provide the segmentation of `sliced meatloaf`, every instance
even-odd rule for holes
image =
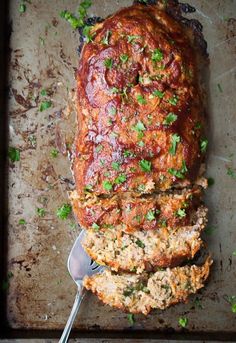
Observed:
[[[192,226],[185,226],[174,229],[170,229],[163,227],[156,230],[151,230],[147,231],[143,230],[136,231],[131,234],[127,233],[121,229],[113,228],[108,228],[104,231],[101,231],[95,227],[94,230],[88,230],[83,243],[83,247],[91,258],[100,264],[109,266],[114,270],[136,271],[138,274],[144,270],[154,270],[158,267],[171,267],[176,266],[185,260],[193,258],[201,246],[202,242],[200,236],[201,232],[205,226],[207,209],[203,207],[197,211],[197,222]]]
[[[190,226],[197,222],[197,210],[202,202],[202,190],[199,186],[190,189],[186,189],[179,191],[137,197],[130,193],[122,193],[106,198],[101,198],[97,196],[85,198],[79,198],[77,191],[71,192],[70,197],[73,209],[77,219],[85,229],[97,228],[101,231],[114,227],[121,227],[124,232],[132,232],[138,230],[156,230],[161,227],[172,227],[177,228],[183,226]]]
[[[196,293],[199,289],[203,287],[206,280],[209,274],[210,267],[212,261],[209,257],[201,267],[196,265],[172,268],[158,271],[153,274],[145,273],[138,275],[130,273],[117,274],[108,270],[103,271],[103,272],[84,279],[84,286],[89,290],[96,294],[106,304],[133,313],[142,313],[146,315],[153,309],[164,309],[174,304],[186,301],[190,294]]]

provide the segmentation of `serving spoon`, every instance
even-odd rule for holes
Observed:
[[[82,247],[81,242],[86,234],[85,230],[82,230],[75,242],[69,255],[67,264],[68,270],[71,276],[76,284],[78,288],[74,303],[69,317],[61,337],[59,343],[65,343],[67,342],[75,319],[86,291],[83,286],[83,279],[86,275],[90,276],[102,270],[104,267],[100,266],[89,257]]]

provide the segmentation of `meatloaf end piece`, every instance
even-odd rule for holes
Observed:
[[[204,286],[204,283],[208,277],[212,261],[209,257],[202,266],[198,266],[194,265],[190,266],[178,267],[172,269],[168,268],[164,270],[158,271],[153,274],[144,273],[139,275],[129,273],[117,274],[108,270],[103,271],[103,272],[84,279],[84,285],[86,289],[90,290],[98,296],[105,304],[133,313],[142,313],[146,315],[153,309],[164,309],[174,304],[181,302],[186,302],[189,295],[195,293]]]

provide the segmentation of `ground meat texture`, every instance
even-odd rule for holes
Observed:
[[[197,217],[197,222],[193,226],[170,229],[163,227],[158,230],[140,231],[135,231],[131,235],[116,227],[110,228],[103,232],[96,228],[93,230],[88,230],[86,235],[82,244],[89,256],[99,264],[110,266],[114,270],[134,271],[140,273],[146,270],[154,270],[158,267],[173,267],[178,265],[185,260],[193,258],[202,245],[200,234],[206,224],[206,218],[207,210],[203,207],[198,210]]]
[[[176,228],[178,227],[192,225],[196,222],[196,213],[202,201],[202,190],[199,186],[194,188],[172,192],[168,194],[162,193],[150,196],[145,196],[135,197],[134,194],[126,193],[121,193],[108,198],[100,198],[96,196],[81,199],[76,191],[71,193],[70,197],[74,212],[78,220],[85,229],[91,229],[94,225],[99,226],[99,230],[105,230],[112,227],[122,225],[122,229],[127,232],[132,232],[138,230],[156,230],[162,227]]]
[[[83,196],[88,190],[97,195],[116,193],[129,191],[151,193],[155,190],[167,190],[177,185],[182,187],[192,183],[197,177],[204,154],[200,148],[200,142],[203,136],[204,117],[203,102],[199,86],[197,65],[192,42],[184,28],[157,6],[143,6],[139,4],[123,9],[92,28],[90,34],[92,40],[83,47],[77,75],[78,97],[77,101],[79,130],[75,142],[75,155],[73,167],[78,195]]]
[[[195,293],[204,286],[204,283],[208,277],[212,261],[209,257],[201,267],[196,265],[180,267],[158,271],[153,274],[145,273],[138,275],[126,273],[120,275],[112,272],[110,270],[106,270],[99,274],[94,275],[90,277],[85,277],[84,282],[84,286],[89,290],[96,294],[106,304],[133,313],[142,313],[146,315],[153,309],[164,309],[174,304],[181,302],[186,302],[189,295]]]

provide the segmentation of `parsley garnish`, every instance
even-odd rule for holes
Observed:
[[[168,169],[168,172],[172,175],[178,178],[182,179],[184,178],[184,174],[188,171],[186,164],[186,163],[184,160],[182,163],[182,168],[179,170],[174,169],[172,168]]]
[[[134,126],[133,125],[132,129],[138,132],[143,131],[147,130],[146,129],[144,125],[141,121],[137,121],[139,122]]]
[[[126,179],[126,175],[122,174],[120,175],[116,178],[114,182],[116,183],[114,184],[121,184],[125,182],[127,178]]]
[[[166,117],[164,121],[163,122],[164,125],[169,125],[176,121],[177,119],[177,115],[174,113],[170,112]]]
[[[134,315],[130,313],[128,314],[127,315],[128,320],[130,324],[130,325],[134,325],[135,322]]]
[[[140,141],[137,143],[140,148],[141,146],[141,148],[145,146],[145,143],[142,141]]]
[[[214,185],[215,181],[212,177],[210,177],[207,179],[208,183],[209,188],[210,187]]]
[[[175,94],[173,97],[168,100],[169,103],[175,106],[176,106],[178,102],[178,98]]]
[[[84,191],[86,191],[88,192],[92,190],[93,186],[90,184],[86,185],[85,184]]]
[[[139,239],[137,239],[135,243],[141,248],[144,249],[145,248],[145,244]]]
[[[126,63],[128,61],[129,57],[127,54],[122,54],[120,57],[120,59],[122,63]]]
[[[107,191],[113,190],[112,189],[113,187],[111,182],[110,182],[106,180],[104,181],[103,182],[103,188]]]
[[[101,228],[100,227],[98,224],[94,223],[92,225],[92,229],[95,229],[93,230],[97,231]]]
[[[195,125],[195,129],[201,129],[202,128],[202,124],[199,122],[198,121]]]
[[[155,90],[153,93],[153,95],[160,98],[161,100],[164,96],[164,92],[158,91],[160,90]]]
[[[220,93],[223,93],[223,90],[220,84],[217,84],[218,89]]]
[[[186,327],[188,323],[188,319],[185,317],[180,317],[178,321],[179,325],[184,328]]]
[[[133,45],[134,41],[135,40],[140,38],[140,36],[138,35],[128,35],[127,38],[128,43],[132,43]]]
[[[152,61],[154,62],[158,62],[162,61],[163,57],[163,54],[160,49],[155,49],[152,54]]]
[[[111,107],[111,109],[110,107],[108,111],[110,115],[115,115],[117,112],[115,107]]]
[[[229,167],[227,170],[227,175],[231,176],[233,179],[236,179],[236,171]]]
[[[109,45],[109,40],[111,35],[111,31],[107,30],[109,31],[106,31],[105,37],[102,39],[102,43],[106,45]]]
[[[176,212],[176,216],[181,217],[182,218],[186,216],[186,212],[185,209],[178,209]]]
[[[56,213],[57,217],[63,220],[67,219],[67,218],[72,211],[72,208],[70,204],[64,204],[59,208],[57,209]]]
[[[202,139],[200,142],[200,149],[202,153],[205,153],[208,145],[208,140],[206,139]]]
[[[143,159],[143,161],[142,159],[139,163],[139,165],[142,171],[146,172],[150,172],[151,170],[151,162]]]
[[[20,13],[24,13],[26,10],[26,5],[22,3],[19,5],[19,11]]]
[[[91,32],[92,26],[85,26],[83,30],[83,35],[85,36],[87,44],[88,42],[92,42],[93,40],[93,38],[94,34],[91,34]]]
[[[155,212],[151,210],[149,210],[146,215],[147,220],[151,221],[155,220]]]
[[[84,22],[82,18],[79,18],[79,19],[73,15],[73,14],[66,10],[65,10],[60,13],[61,18],[62,18],[69,22],[73,29],[78,29],[78,28],[83,26],[84,24]]]
[[[171,137],[172,144],[169,150],[169,151],[171,155],[175,155],[176,153],[177,144],[180,142],[180,136],[177,134],[173,134]]]
[[[101,145],[98,145],[95,149],[96,152],[98,153],[102,151],[103,149],[103,145],[99,144]]]
[[[53,148],[50,153],[51,157],[56,158],[58,155],[59,151],[57,149]]]
[[[36,212],[39,217],[43,217],[47,214],[46,213],[45,209],[41,208],[37,208]]]
[[[140,104],[144,105],[148,103],[147,102],[145,98],[140,94],[138,95],[137,96],[137,100]]]
[[[42,112],[48,109],[52,106],[52,102],[50,101],[43,101],[40,105],[40,109],[39,107],[40,112]]]
[[[125,150],[123,153],[123,154],[125,158],[130,157],[135,157],[136,156],[133,152],[129,150]]]
[[[113,61],[112,58],[107,58],[106,60],[105,58],[104,65],[105,67],[109,69],[111,69],[113,65]]]
[[[9,147],[8,152],[8,156],[11,161],[11,162],[15,162],[20,161],[20,150],[18,149],[13,147]]]
[[[18,223],[20,225],[25,225],[26,223],[25,219],[20,219]]]
[[[111,93],[114,94],[118,94],[120,92],[118,88],[116,87],[114,87],[111,89]]]
[[[113,169],[118,171],[120,168],[120,163],[116,162],[112,162],[112,167]]]
[[[47,96],[47,90],[46,89],[42,89],[40,93],[42,97],[43,96]]]

